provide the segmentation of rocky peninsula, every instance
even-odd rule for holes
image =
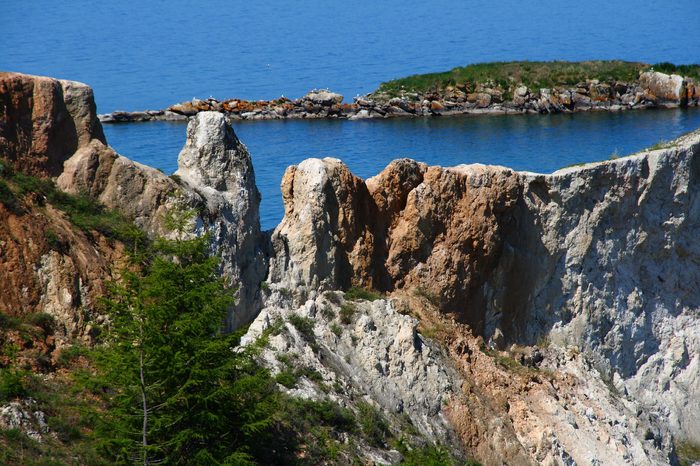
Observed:
[[[184,120],[200,112],[213,111],[223,113],[229,121],[248,120],[305,119],[363,119],[440,116],[471,114],[478,115],[569,113],[587,111],[618,111],[638,109],[696,106],[700,105],[700,65],[649,64],[617,61],[594,61],[589,62],[517,62],[476,64],[442,73],[413,76],[384,83],[373,93],[355,97],[352,103],[344,102],[343,96],[328,90],[314,90],[296,100],[283,97],[272,100],[251,101],[242,99],[198,99],[173,105],[166,109],[131,112],[118,111],[98,116],[102,123]]]
[[[700,444],[700,248],[700,129],[660,147],[622,158],[568,168],[546,175],[482,165],[432,166],[408,159],[396,160],[371,179],[361,180],[338,159],[310,159],[288,168],[281,183],[286,216],[272,233],[260,232],[259,197],[250,156],[221,111],[199,111],[191,117],[175,177],[131,161],[107,146],[89,86],[78,83],[3,72],[0,77],[0,149],[6,162],[41,179],[53,179],[63,191],[89,194],[94,201],[121,212],[150,235],[168,234],[162,213],[179,205],[197,211],[186,229],[191,236],[208,233],[212,252],[221,256],[221,276],[238,285],[227,323],[230,330],[250,323],[242,344],[255,345],[264,337],[258,360],[276,376],[295,370],[293,380],[278,378],[280,390],[295,398],[335,403],[354,413],[376,409],[376,422],[397,438],[446,447],[455,459],[473,458],[486,465],[515,464],[678,464]],[[18,316],[43,310],[58,323],[49,334],[22,347],[18,357],[27,359],[39,349],[50,359],[77,342],[90,345],[93,326],[104,321],[97,303],[114,264],[123,255],[124,245],[98,231],[82,231],[40,195],[28,195],[13,208],[7,195],[0,204],[1,313]],[[400,464],[405,455],[388,442],[372,442],[351,432],[335,441],[340,461]],[[51,442],[51,431],[30,401],[22,399],[0,406],[0,427],[30,432]]]

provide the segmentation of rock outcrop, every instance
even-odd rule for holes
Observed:
[[[254,321],[244,339],[244,344],[251,344],[266,331],[273,331],[262,354],[263,362],[276,374],[292,368],[301,369],[314,377],[303,376],[287,391],[292,395],[314,400],[330,400],[353,410],[362,402],[370,402],[380,408],[393,427],[409,424],[422,441],[446,443],[453,448],[459,444],[442,409],[460,388],[461,379],[447,361],[447,356],[436,343],[428,340],[418,333],[418,322],[416,318],[400,313],[400,302],[381,299],[372,302],[346,300],[339,292],[325,292],[299,306],[289,306],[289,301],[273,292],[271,301],[276,305],[268,305]],[[312,328],[302,331],[296,327],[300,319],[308,321]],[[397,461],[386,457],[381,463],[394,465]]]
[[[699,313],[700,254],[692,233],[699,228],[700,131],[673,142],[667,148],[545,175],[514,172],[505,168],[475,165],[450,168],[428,167],[409,161],[396,161],[381,174],[363,184],[335,159],[310,160],[288,170],[283,185],[286,216],[274,234],[270,278],[287,288],[309,290],[353,285],[372,286],[382,290],[414,289],[487,338],[502,333],[506,343],[534,343],[545,338],[562,347],[572,345],[591,354],[601,374],[631,396],[644,401],[649,409],[667,421],[676,435],[699,442],[698,366],[700,362]]]
[[[650,71],[641,73],[639,81],[642,88],[645,92],[648,98],[663,103],[680,104],[682,100],[686,97],[685,93],[686,81],[682,76],[674,74],[668,75],[664,73]]]
[[[91,194],[106,206],[120,211],[152,235],[170,235],[165,219],[169,211],[193,208],[196,214],[189,226],[189,234],[210,234],[214,253],[220,255],[222,272],[237,290],[237,301],[229,316],[228,327],[235,328],[250,321],[259,309],[259,285],[266,275],[266,260],[262,252],[262,243],[259,222],[259,195],[249,154],[219,112],[201,112],[188,123],[186,143],[178,158],[178,169],[173,176],[167,176],[159,171],[122,157],[99,141],[93,141],[66,162],[64,171],[58,179],[58,185],[68,192],[84,191]]]
[[[362,180],[354,176],[340,160],[327,158],[322,160],[316,159],[307,159],[298,166],[291,166],[284,175],[281,188],[285,206],[285,218],[272,234],[273,253],[270,259],[270,282],[291,289],[303,289],[312,292],[350,287],[352,277],[356,275],[354,268],[362,263],[373,247],[374,239],[365,226],[370,221],[369,194]],[[358,261],[351,261],[350,257],[357,257]]]
[[[251,158],[246,148],[240,142],[222,114],[215,112],[204,112],[191,119],[187,129],[187,141],[178,158],[178,169],[175,173],[185,190],[198,195],[204,204],[196,220],[196,234],[210,234],[214,250],[221,258],[221,270],[233,286],[238,288],[237,300],[229,319],[229,328],[237,328],[251,321],[260,309],[260,294],[259,285],[265,278],[267,270],[259,219],[260,194],[257,189]]]
[[[64,212],[53,207],[39,193],[30,193],[21,198],[10,192],[2,179],[5,190],[0,211],[0,312],[17,317],[38,313],[48,314],[53,320],[51,327],[31,349],[43,358],[51,358],[55,350],[70,342],[90,343],[94,327],[101,322],[96,309],[99,300],[106,292],[105,282],[112,278],[112,267],[123,259],[121,245],[112,241],[100,232],[85,233],[71,223]],[[0,73],[0,156],[3,160],[0,179],[10,176],[12,170],[42,178],[59,175],[66,160],[95,143],[104,144],[102,128],[96,117],[92,90],[84,84],[12,73]],[[36,364],[36,360],[25,360],[30,367]]]
[[[190,124],[187,143],[180,156],[178,176],[169,177],[157,170],[137,163],[119,155],[107,144],[96,114],[92,90],[85,84],[3,72],[0,76],[0,153],[16,170],[42,177],[53,177],[60,188],[69,193],[87,193],[109,208],[119,211],[151,235],[170,235],[164,220],[168,212],[179,209],[195,209],[196,215],[189,227],[189,234],[211,233],[213,251],[222,256],[222,272],[238,290],[236,304],[229,315],[229,326],[233,328],[250,321],[259,309],[259,285],[267,273],[258,215],[259,198],[250,157],[220,113],[200,113]],[[1,286],[8,287],[7,299],[0,303],[17,311],[48,310],[61,318],[65,338],[73,338],[89,330],[85,317],[94,306],[95,298],[104,292],[100,284],[111,276],[109,271],[114,247],[100,243],[99,239],[76,236],[68,223],[58,215],[35,215],[36,229],[26,225],[29,216],[16,216],[4,210],[0,213],[6,238],[23,225],[30,231],[21,235],[22,241],[8,246],[0,267],[8,272]],[[56,254],[43,237],[47,229],[72,245],[67,254]]]
[[[96,115],[92,91],[87,85],[70,81],[12,73],[0,72],[0,153],[6,159],[14,163],[18,169],[26,173],[39,176],[57,176],[63,171],[63,163],[79,149],[87,145],[94,139],[105,143],[104,133]]]

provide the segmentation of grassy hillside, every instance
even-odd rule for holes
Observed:
[[[376,92],[395,95],[403,91],[424,93],[459,84],[475,85],[489,83],[499,86],[504,89],[510,89],[518,85],[523,84],[533,89],[554,87],[559,85],[568,86],[590,79],[597,79],[601,81],[633,81],[637,79],[639,72],[651,69],[668,73],[677,73],[700,80],[700,65],[674,65],[670,63],[662,63],[651,65],[639,62],[616,61],[595,61],[573,62],[562,61],[540,62],[533,61],[497,62],[473,64],[443,72],[414,75],[382,83]]]

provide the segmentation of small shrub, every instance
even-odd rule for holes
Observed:
[[[304,409],[307,418],[316,419],[318,422],[332,426],[342,432],[351,432],[355,431],[357,426],[354,415],[351,411],[336,404],[330,401],[323,401],[319,402],[313,401],[300,401],[300,407]]]
[[[331,306],[325,306],[321,308],[321,313],[322,315],[325,319],[330,320],[334,318],[335,317],[335,313]]]
[[[425,288],[421,286],[417,286],[414,290],[414,295],[422,298],[426,300],[435,307],[439,307],[440,301],[439,296],[431,292]]]
[[[673,144],[668,141],[664,140],[660,140],[649,148],[648,150],[651,151],[663,149],[666,149],[674,146],[674,144]]]
[[[22,213],[22,210],[18,200],[14,193],[7,184],[4,180],[0,180],[0,204],[3,204],[7,210],[18,215]]]
[[[39,312],[37,313],[28,314],[24,319],[25,323],[39,327],[47,334],[51,333],[55,325],[55,320],[53,316],[47,313]]]
[[[334,304],[338,305],[342,302],[341,301],[339,294],[333,291],[329,291],[324,294],[325,298],[330,302]]]
[[[268,336],[271,335],[275,336],[280,334],[284,328],[284,323],[283,318],[277,317],[263,333],[264,336]]]
[[[362,431],[369,443],[375,446],[383,446],[391,435],[388,424],[380,412],[367,402],[361,402],[357,404],[358,410],[358,422]]]
[[[694,464],[698,461],[700,461],[700,444],[696,444],[689,441],[676,441],[675,444],[676,452],[681,465],[684,466],[690,466]]]
[[[36,351],[34,357],[35,363],[39,370],[46,372],[52,369],[52,365],[51,359],[49,355],[45,353]]]
[[[375,291],[357,287],[352,287],[345,292],[345,298],[349,300],[361,300],[374,301],[381,298],[381,295]]]
[[[297,314],[293,314],[289,316],[288,320],[307,341],[313,340],[314,336],[314,321],[309,318],[300,316]]]
[[[266,295],[269,295],[270,293],[270,288],[269,284],[265,281],[264,281],[260,283],[260,288],[262,292]]]
[[[278,374],[275,378],[276,382],[280,384],[289,389],[294,388],[298,379],[297,375],[290,369],[285,369]]]
[[[299,377],[305,377],[308,379],[317,383],[323,382],[323,378],[321,373],[310,367],[304,367],[299,369],[295,374]]]
[[[340,321],[344,324],[350,324],[356,311],[356,307],[350,304],[345,303],[341,305],[340,314]]]
[[[283,364],[289,367],[293,366],[292,365],[292,357],[288,354],[278,354],[277,356],[277,360]]]
[[[409,466],[452,466],[454,463],[447,449],[439,445],[426,445],[419,448],[414,448],[409,450],[405,447],[400,450],[404,457],[404,458],[400,465]]]
[[[506,369],[513,371],[520,369],[522,366],[518,361],[513,358],[509,356],[496,355],[495,358],[496,363]]]
[[[330,328],[331,332],[337,336],[338,337],[340,337],[341,336],[343,331],[342,327],[336,324],[332,324]]]
[[[70,367],[75,360],[82,356],[86,356],[89,354],[89,350],[83,346],[77,345],[70,345],[62,348],[58,356],[57,361],[57,366],[61,367],[66,368]]]
[[[63,251],[64,247],[64,243],[54,231],[50,229],[44,231],[44,236],[48,245],[49,249],[59,251]]]
[[[13,316],[0,312],[0,330],[17,329],[21,323],[19,319]]]
[[[548,335],[547,336],[546,334],[539,337],[536,343],[536,346],[540,348],[544,349],[548,348],[551,344],[551,341]]]
[[[7,401],[27,395],[26,387],[24,386],[22,374],[18,371],[13,369],[0,369],[0,401]]]

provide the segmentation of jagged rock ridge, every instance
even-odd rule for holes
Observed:
[[[36,121],[7,116],[0,128],[0,146],[24,169],[42,176],[57,176],[56,163],[64,164],[57,183],[68,191],[86,191],[128,215],[151,234],[164,233],[163,214],[175,208],[194,208],[197,212],[189,234],[212,233],[212,248],[223,256],[222,272],[241,285],[240,298],[229,323],[232,328],[259,315],[249,337],[277,319],[299,314],[316,320],[313,331],[323,355],[312,354],[290,326],[265,352],[266,364],[277,368],[278,354],[296,350],[330,382],[339,381],[392,414],[400,404],[426,438],[461,439],[464,447],[487,464],[553,461],[566,464],[593,462],[651,464],[674,462],[671,435],[698,442],[700,407],[698,290],[700,250],[693,240],[700,216],[698,189],[700,133],[693,133],[660,150],[543,175],[485,166],[431,167],[409,160],[397,160],[377,176],[365,181],[352,175],[339,159],[309,160],[288,170],[282,182],[286,216],[269,240],[259,232],[257,191],[249,155],[220,114],[200,112],[189,124],[187,144],[180,155],[178,177],[170,177],[120,156],[104,143],[88,86],[6,73],[0,81],[31,90],[31,98],[3,99],[2,115],[24,115],[30,102],[55,102],[31,108]],[[52,302],[73,339],[89,331],[91,297],[99,292],[98,282],[107,276],[112,249],[70,259],[89,268],[88,273],[67,263],[67,257],[26,245],[15,252],[19,258],[50,264],[37,269],[4,267],[17,283],[46,280],[44,291],[32,291],[29,307],[43,308]],[[400,299],[357,306],[351,333],[338,335],[322,308],[341,312],[322,292],[354,285],[394,292]],[[445,353],[417,331],[416,321],[400,314],[423,312],[413,293],[470,327],[447,322],[442,331]],[[498,353],[511,342],[531,346],[538,341],[550,342],[544,358],[534,368],[556,373],[509,372],[493,365],[506,354],[517,355],[518,347]],[[79,142],[57,152],[42,150],[54,137]],[[61,126],[50,122],[53,114],[68,115],[80,124]],[[364,375],[353,378],[340,359],[354,361]],[[324,396],[308,384],[299,396]],[[263,300],[260,284],[268,273],[269,293]],[[8,213],[2,220],[11,225],[18,217]],[[395,462],[393,453],[376,457]],[[337,397],[342,402],[353,404],[353,397]]]
[[[335,159],[307,161],[286,171],[283,183],[286,216],[274,234],[270,275],[287,288],[310,290],[358,285],[385,289],[418,289],[485,338],[502,333],[507,342],[531,344],[546,339],[560,346],[573,345],[591,354],[601,374],[620,390],[644,401],[656,415],[666,419],[676,435],[700,442],[700,408],[696,394],[700,393],[700,342],[698,338],[699,313],[700,253],[693,234],[700,226],[700,203],[698,177],[700,173],[700,131],[669,144],[666,148],[614,160],[561,170],[551,175],[514,172],[506,168],[475,165],[450,168],[428,167],[409,160],[394,161],[384,172],[363,184]],[[314,267],[317,256],[332,262],[322,268]],[[353,218],[349,230],[342,225]],[[293,273],[297,270],[309,271],[308,275]]]
[[[151,235],[170,234],[163,220],[167,213],[176,209],[195,208],[196,216],[190,224],[189,234],[211,233],[213,251],[222,256],[222,272],[238,287],[237,302],[230,312],[228,324],[232,329],[252,320],[260,307],[258,285],[266,276],[266,260],[263,254],[258,212],[259,198],[249,154],[219,113],[200,113],[190,122],[189,139],[179,158],[179,177],[169,177],[157,170],[122,157],[108,146],[96,115],[92,90],[84,84],[13,73],[1,73],[0,78],[0,148],[2,155],[21,171],[43,177],[55,177],[58,186],[69,193],[87,192],[109,208],[118,210]],[[55,305],[55,315],[82,316],[95,306],[89,289],[110,275],[105,259],[94,260],[92,250],[76,256],[77,265],[66,264],[64,258],[53,259],[51,253],[45,257],[35,248],[28,252],[25,247],[17,255],[37,263],[37,272],[13,266],[6,282],[21,290],[25,283],[40,283],[29,288],[43,289],[40,299],[32,292],[18,298],[19,306],[29,313],[30,309],[48,309],[47,298]],[[79,325],[65,323],[71,330],[70,335],[76,336],[88,329],[81,316]],[[62,279],[58,269],[80,271]],[[16,229],[14,216],[5,230]],[[108,259],[111,255],[103,249],[101,255]]]

